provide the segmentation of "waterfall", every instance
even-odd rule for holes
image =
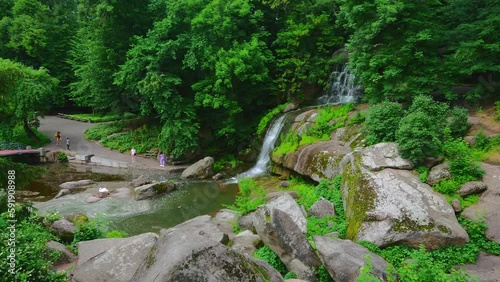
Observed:
[[[318,99],[318,105],[333,104],[343,104],[351,102],[356,102],[361,94],[363,88],[359,85],[354,84],[355,78],[354,74],[350,73],[347,67],[347,64],[344,64],[339,72],[338,70],[332,72],[329,79],[328,87],[325,92],[325,94]]]
[[[286,116],[286,114],[282,114],[279,118],[275,119],[267,131],[263,143],[263,145],[258,157],[257,162],[254,167],[245,172],[240,174],[238,178],[252,177],[263,174],[267,173],[267,166],[270,160],[270,152],[274,149],[274,145],[284,124],[284,119]]]
[[[333,71],[330,76],[329,81],[329,86],[325,94],[318,99],[318,105],[333,104],[342,104],[352,102],[356,102],[362,91],[362,86],[354,84],[355,76],[348,72],[347,65],[343,65],[340,71]],[[284,120],[287,114],[283,114],[274,121],[266,133],[263,143],[256,165],[249,170],[238,175],[238,178],[251,177],[267,173],[267,166],[270,160],[270,154],[274,147],[275,142],[279,135],[284,123]],[[232,178],[229,182],[237,182],[237,178]]]

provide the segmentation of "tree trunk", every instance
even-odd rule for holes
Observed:
[[[39,140],[41,139],[37,136],[36,135],[29,126],[28,123],[27,119],[24,119],[23,122],[23,127],[28,137],[34,141],[37,142],[41,141]]]

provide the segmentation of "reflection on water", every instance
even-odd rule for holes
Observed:
[[[109,217],[113,223],[113,228],[127,232],[130,236],[145,232],[159,232],[160,229],[174,226],[187,220],[203,214],[212,214],[227,205],[233,203],[238,189],[237,185],[218,187],[215,181],[193,181],[183,183],[179,190],[168,195],[156,198],[149,201],[151,206],[149,210],[130,216],[124,216],[117,214]]]
[[[111,228],[127,232],[130,236],[146,232],[159,232],[160,229],[174,226],[188,219],[205,214],[213,214],[226,205],[234,203],[238,188],[237,184],[223,185],[214,181],[190,181],[180,180],[177,175],[170,175],[160,171],[143,171],[107,169],[101,169],[98,173],[94,171],[89,172],[87,168],[74,168],[62,166],[51,166],[45,178],[30,185],[29,189],[33,191],[41,191],[44,197],[34,200],[34,206],[39,209],[40,214],[55,211],[62,215],[77,213],[86,213],[90,218],[101,214],[110,221]],[[85,199],[96,192],[100,185],[111,190],[128,186],[128,181],[143,174],[148,179],[160,181],[168,179],[174,180],[178,186],[178,190],[166,195],[162,195],[148,200],[134,201],[132,192],[128,197],[113,198],[109,197],[95,203],[86,203]],[[66,181],[74,181],[82,179],[92,179],[99,182],[83,192],[69,195],[56,199],[52,199],[59,190],[57,186]]]

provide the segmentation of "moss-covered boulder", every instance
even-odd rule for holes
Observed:
[[[169,193],[176,190],[176,186],[174,182],[170,181],[162,181],[137,187],[134,191],[135,195],[135,200],[143,200],[161,194]]]
[[[209,216],[200,216],[169,229],[162,229],[158,240],[147,259],[143,262],[130,281],[232,281],[284,281],[281,275],[267,263],[240,253],[222,244],[224,238],[220,236],[216,224],[211,221]]]
[[[450,244],[455,245],[462,245],[469,241],[467,233],[458,223],[453,209],[443,196],[433,191],[429,185],[420,182],[419,178],[407,170],[388,168],[387,164],[368,157],[374,155],[366,152],[377,147],[372,147],[365,150],[357,151],[345,157],[342,163],[343,172],[341,190],[342,188],[344,206],[348,223],[347,237],[354,241],[364,240],[374,243],[379,246],[386,246],[401,243],[416,247],[422,244],[429,250]],[[399,157],[393,155],[389,162],[392,168]]]
[[[323,179],[332,179],[336,176],[341,173],[340,166],[340,162],[346,154],[352,152],[352,149],[362,144],[362,139],[360,133],[361,129],[359,125],[336,129],[332,134],[330,141],[322,141],[308,145],[299,147],[296,151],[283,156],[271,155],[272,161],[276,164],[273,168],[274,173],[283,174],[289,170],[302,175],[307,176],[316,181]],[[295,131],[300,135],[301,126],[296,126]]]

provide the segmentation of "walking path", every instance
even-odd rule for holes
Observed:
[[[95,142],[84,139],[84,133],[86,129],[96,126],[96,123],[86,123],[62,118],[55,116],[46,116],[40,119],[40,126],[38,130],[46,135],[51,139],[51,143],[44,147],[50,150],[62,150],[66,151],[66,138],[69,137],[71,143],[69,153],[72,155],[94,155],[91,159],[92,163],[100,165],[118,167],[125,167],[150,170],[150,169],[159,170],[163,170],[167,172],[175,172],[181,170],[187,166],[170,166],[160,167],[159,162],[154,158],[148,158],[137,156],[135,163],[131,163],[130,152],[122,153],[108,149]],[[61,145],[57,146],[53,136],[57,131],[61,131]]]

